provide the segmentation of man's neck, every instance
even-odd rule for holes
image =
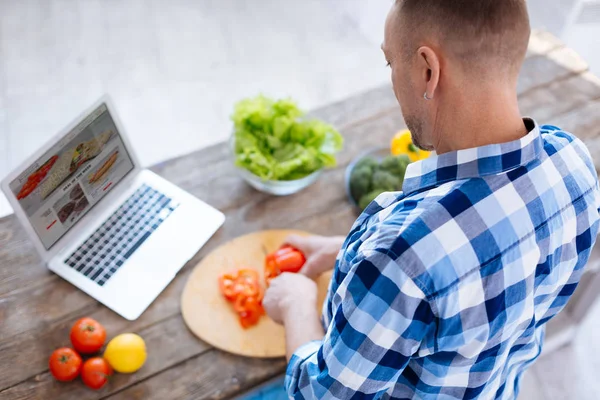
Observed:
[[[527,130],[524,124],[519,110],[516,93],[512,90],[505,93],[498,91],[484,91],[478,91],[478,95],[460,96],[450,101],[445,101],[446,106],[439,110],[434,128],[434,137],[438,140],[434,142],[436,153],[441,154],[458,150],[479,147],[491,144],[503,143],[519,139],[527,134]]]

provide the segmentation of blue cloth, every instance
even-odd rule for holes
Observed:
[[[283,378],[279,381],[271,383],[264,387],[257,390],[250,394],[244,396],[242,400],[286,400],[288,397],[284,387]]]
[[[538,127],[533,120],[524,119],[530,132],[520,140],[445,154],[412,164],[408,168],[402,192],[383,194],[370,204],[353,226],[339,255],[323,310],[323,321],[326,333],[324,340],[306,344],[296,351],[288,366],[285,383],[288,395],[295,398],[370,399],[474,399],[514,399],[518,392],[519,380],[525,370],[540,354],[544,335],[544,324],[562,309],[578,284],[598,232],[600,197],[596,172],[589,153],[583,143],[572,135],[552,126]]]

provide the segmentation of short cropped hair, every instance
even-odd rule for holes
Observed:
[[[413,36],[424,29],[437,35],[438,39],[443,47],[462,59],[470,61],[493,57],[500,61],[521,64],[525,56],[530,34],[530,24],[526,0],[397,0],[404,27],[404,31]],[[417,48],[406,48],[407,53],[413,53]],[[412,42],[413,46],[419,45]]]

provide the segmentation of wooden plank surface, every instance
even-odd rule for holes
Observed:
[[[227,398],[264,381],[283,371],[285,364],[283,360],[256,360],[224,354],[197,340],[185,327],[179,313],[179,297],[192,266],[214,247],[234,237],[260,229],[291,227],[323,234],[346,234],[356,215],[345,199],[343,176],[344,168],[356,155],[373,145],[385,145],[390,136],[405,125],[391,88],[386,86],[310,113],[337,125],[347,140],[344,152],[340,155],[338,167],[325,173],[315,185],[296,195],[284,198],[272,197],[252,190],[238,177],[230,161],[228,146],[222,144],[155,166],[154,171],[226,213],[227,222],[137,321],[128,322],[69,284],[47,271],[14,217],[0,218],[0,321],[0,399],[70,399],[121,398],[125,399],[210,398]],[[560,124],[585,139],[593,153],[600,155],[600,86],[595,78],[586,73],[587,65],[577,56],[546,33],[536,33],[519,84],[520,101],[523,112],[545,123]],[[150,351],[147,365],[135,375],[117,375],[107,387],[98,392],[87,391],[79,382],[66,385],[54,382],[47,371],[47,359],[52,349],[68,343],[68,330],[74,320],[85,315],[98,319],[106,326],[109,336],[128,331],[138,332],[147,340]]]
[[[178,399],[227,399],[260,383],[265,380],[265,374],[272,376],[279,374],[285,367],[285,361],[281,359],[274,360],[246,359],[240,366],[240,358],[231,355],[212,350],[199,357],[191,358],[166,371],[161,375],[133,386],[114,396],[109,397],[110,399],[131,400],[162,400],[171,398]]]
[[[175,365],[188,358],[190,354],[201,354],[212,349],[207,344],[197,340],[187,328],[178,314],[148,328],[137,331],[145,339],[149,352],[147,361],[143,369],[135,374],[117,374],[111,379],[111,383],[98,392],[92,392],[80,384],[66,384],[58,382],[48,372],[44,372],[28,379],[20,384],[2,393],[1,399],[26,399],[34,393],[44,393],[45,398],[51,399],[74,398],[72,399],[97,398],[113,393],[138,381],[144,380],[163,369],[165,365]],[[68,325],[63,333],[63,338],[54,342],[68,345]],[[156,349],[164,349],[163,353],[156,351]]]

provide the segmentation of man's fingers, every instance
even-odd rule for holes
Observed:
[[[285,244],[287,244],[299,250],[304,253],[306,249],[307,238],[299,235],[290,235],[285,239]]]
[[[333,267],[324,253],[318,252],[307,260],[300,272],[306,276],[314,280],[315,279],[324,272],[331,269]]]

